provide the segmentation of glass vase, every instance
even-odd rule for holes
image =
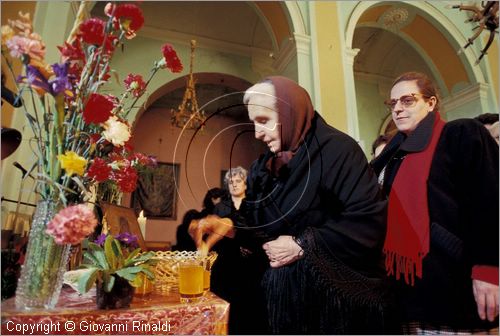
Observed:
[[[57,209],[57,204],[50,201],[40,201],[37,205],[32,222],[24,264],[23,264],[16,292],[15,302],[18,309],[42,308],[53,308],[57,303],[63,283],[63,277],[68,263],[71,245],[60,245],[56,244],[52,236],[45,233],[46,227],[55,214]]]

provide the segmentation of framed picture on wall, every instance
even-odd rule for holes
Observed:
[[[224,181],[225,180],[225,176],[228,170],[221,170],[220,181],[220,188],[224,189],[225,188],[226,188]]]
[[[176,220],[177,206],[177,197],[176,182],[178,189],[180,164],[158,162],[158,166],[140,175],[137,188],[132,195],[132,202],[131,206],[138,215],[142,209],[144,212],[144,216],[148,218],[157,219]]]
[[[106,222],[108,231],[113,235],[116,235],[127,232],[133,234],[137,236],[138,242],[139,247],[145,251],[147,250],[144,239],[141,232],[140,227],[137,220],[137,216],[134,209],[102,202],[100,203],[103,213],[103,217]]]

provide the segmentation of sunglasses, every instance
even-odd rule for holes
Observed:
[[[421,96],[426,97],[426,96],[420,93],[410,93],[412,94],[402,96],[398,99],[391,99],[384,102],[384,103],[391,112],[394,111],[398,101],[400,101],[402,106],[405,108],[410,108],[414,106],[418,100],[417,96]]]

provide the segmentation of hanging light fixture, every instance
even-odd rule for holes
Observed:
[[[198,105],[195,88],[195,81],[193,75],[194,51],[195,53],[196,44],[196,40],[191,40],[190,69],[186,90],[181,103],[177,109],[171,109],[172,116],[171,119],[172,125],[180,128],[195,129],[203,128],[206,117],[204,111],[200,111]]]

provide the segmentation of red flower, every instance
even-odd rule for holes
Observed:
[[[137,171],[133,167],[127,166],[114,173],[114,178],[118,185],[121,191],[129,193],[134,191],[136,189],[138,177]]]
[[[84,42],[95,45],[101,45],[104,40],[105,23],[103,20],[96,18],[90,18],[81,23],[79,28],[80,30],[80,35]]]
[[[129,159],[132,161],[136,159],[137,159],[138,164],[145,166],[149,165],[150,164],[150,160],[149,157],[142,153],[138,152],[139,153],[133,153]]]
[[[98,182],[102,182],[107,180],[109,177],[112,169],[107,164],[103,159],[99,158],[95,158],[92,164],[88,170],[88,176]]]
[[[166,68],[167,66],[173,73],[177,73],[182,71],[183,70],[183,66],[174,49],[170,44],[166,44],[162,46],[162,52],[164,56],[166,64]]]
[[[96,93],[92,93],[84,109],[83,113],[83,117],[86,124],[92,123],[97,124],[102,123],[108,120],[114,107],[113,101],[110,97],[102,95]]]
[[[143,14],[141,10],[137,5],[133,4],[123,4],[115,5],[111,3],[108,3],[105,8],[105,14],[108,16],[114,16],[113,20],[116,26],[120,24],[121,28],[126,32],[126,38],[130,39],[134,37],[136,32],[143,26],[144,22],[144,18]]]
[[[64,42],[64,46],[57,46],[57,47],[60,51],[62,57],[62,61],[65,62],[68,60],[80,60],[84,61],[85,60],[85,56],[82,49],[81,44],[79,39],[75,39],[73,43],[71,44]]]
[[[146,88],[146,84],[143,79],[144,78],[140,75],[135,75],[129,74],[124,81],[126,89],[131,90],[134,97],[140,97],[144,92]]]
[[[96,144],[101,138],[101,134],[91,134],[90,136],[90,140],[91,144]]]

